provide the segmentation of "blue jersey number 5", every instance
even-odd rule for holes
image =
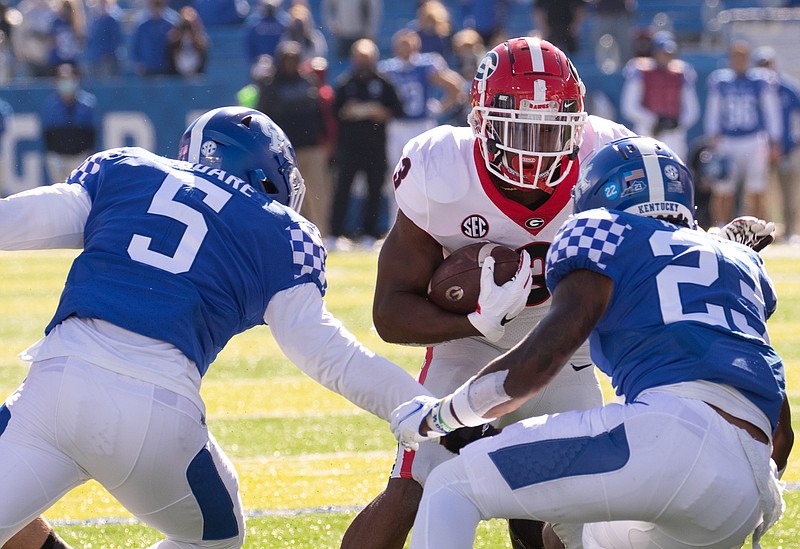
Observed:
[[[228,191],[190,173],[173,171],[166,178],[154,196],[147,213],[165,216],[185,224],[186,229],[175,251],[174,255],[170,256],[150,249],[152,238],[134,233],[127,250],[130,257],[134,260],[175,274],[187,272],[191,267],[208,230],[203,214],[184,203],[173,200],[184,186],[199,188],[204,193],[203,202],[218,213],[232,196]]]

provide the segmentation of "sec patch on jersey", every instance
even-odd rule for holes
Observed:
[[[509,281],[517,273],[520,255],[513,249],[496,243],[483,241],[463,247],[452,252],[434,272],[429,283],[428,296],[431,301],[444,310],[454,313],[466,315],[476,310],[480,288],[481,269],[485,259],[490,255],[495,259],[494,279],[497,284],[501,285]]]

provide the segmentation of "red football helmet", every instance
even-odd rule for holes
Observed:
[[[587,114],[584,109],[585,88],[574,66],[564,53],[549,42],[531,37],[509,39],[488,52],[478,67],[471,89],[472,110],[468,119],[474,134],[481,144],[481,152],[488,170],[503,181],[524,189],[539,189],[549,192],[566,177],[577,155]]]

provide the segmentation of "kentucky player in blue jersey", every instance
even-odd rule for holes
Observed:
[[[720,157],[725,159],[727,170],[723,177],[712,184],[712,196],[710,205],[712,220],[715,226],[720,226],[734,215],[737,209],[738,196],[742,196],[741,210],[758,217],[765,217],[765,199],[769,164],[777,161],[780,156],[782,130],[780,106],[775,75],[771,71],[756,67],[750,67],[750,46],[745,40],[736,40],[729,47],[730,67],[717,69],[710,74],[707,80],[708,93],[706,100],[704,119],[704,130],[711,146]]]
[[[580,344],[589,336],[592,359],[609,377],[624,403],[528,419],[505,428],[501,433],[466,446],[458,457],[438,466],[428,479],[412,535],[411,548],[471,548],[478,521],[496,517],[584,523],[582,547],[595,549],[694,548],[738,548],[755,529],[754,544],[781,514],[783,503],[770,445],[785,403],[784,366],[769,341],[765,322],[777,305],[774,288],[756,251],[695,229],[693,183],[684,163],[662,143],[648,137],[628,137],[610,143],[597,151],[582,168],[574,193],[575,214],[562,226],[550,248],[546,263],[546,282],[553,295],[550,311],[520,344],[493,362],[453,393],[440,400],[421,397],[399,407],[391,426],[401,443],[415,444],[424,434],[435,436],[465,425],[477,425],[511,411],[546,386]]]
[[[34,189],[0,201],[0,249],[84,248],[71,267],[57,310],[45,331],[46,336],[21,355],[32,364],[26,381],[0,409],[0,546],[72,488],[94,478],[134,515],[167,536],[153,548],[241,548],[245,532],[236,470],[206,428],[205,407],[199,392],[203,375],[231,337],[254,326],[268,324],[283,353],[309,376],[387,421],[394,407],[416,395],[428,393],[400,368],[366,350],[325,308],[325,252],[317,229],[297,213],[305,190],[292,147],[280,128],[260,111],[228,106],[203,114],[183,133],[178,160],[163,158],[139,148],[113,149],[90,156],[63,184]],[[27,547],[65,547],[52,537],[28,543]]]

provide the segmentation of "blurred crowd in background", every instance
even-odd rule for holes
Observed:
[[[215,49],[214,29],[226,28],[225,40],[236,40],[251,72],[233,101],[264,111],[286,131],[297,150],[299,166],[309,188],[303,214],[318,225],[332,251],[376,247],[394,217],[391,176],[406,140],[439,124],[466,125],[471,80],[485,52],[510,35],[529,34],[549,40],[574,59],[590,59],[608,73],[620,73],[624,81],[618,103],[589,88],[587,110],[628,124],[634,131],[666,141],[696,172],[700,224],[707,228],[742,213],[779,221],[781,238],[798,244],[796,219],[800,148],[800,98],[797,83],[778,66],[776,49],[732,38],[725,44],[725,62],[700,82],[692,64],[680,58],[686,39],[700,46],[709,36],[704,31],[690,38],[659,17],[642,26],[637,0],[404,0],[413,7],[413,17],[394,25],[387,37],[385,19],[388,6],[381,0],[13,0],[0,0],[0,86],[49,79],[54,92],[42,108],[42,140],[50,182],[59,182],[90,153],[97,149],[93,96],[85,88],[117,78],[175,77],[202,80]],[[793,8],[797,0],[738,1],[738,7]],[[0,131],[11,122],[14,106],[0,100]],[[703,0],[703,13],[718,13],[723,6],[719,0]],[[362,198],[358,220],[349,222],[354,194]],[[690,138],[689,129],[701,125],[701,136]]]

